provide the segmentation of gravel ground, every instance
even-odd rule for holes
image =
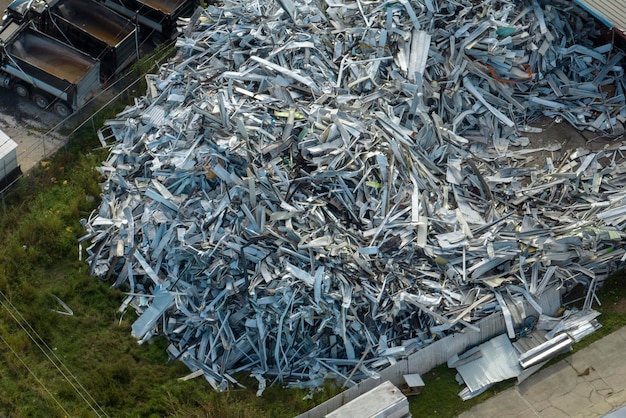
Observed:
[[[17,154],[18,164],[24,174],[37,165],[39,161],[44,160],[56,152],[65,142],[66,138],[56,132],[49,131],[62,120],[51,111],[43,111],[27,100],[20,98],[11,91],[0,87],[0,129],[18,144]]]

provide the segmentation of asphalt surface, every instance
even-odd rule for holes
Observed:
[[[626,418],[626,343],[626,326],[557,363],[540,371],[517,386],[504,391],[460,415],[459,418],[511,417],[526,418],[564,418],[575,417],[596,418],[610,414],[610,418]]]

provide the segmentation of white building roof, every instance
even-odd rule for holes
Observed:
[[[6,134],[0,129],[0,159],[3,159],[4,157],[17,149],[18,144],[14,141]]]
[[[611,29],[614,28],[626,36],[626,1],[622,0],[574,0],[575,3],[582,7]]]

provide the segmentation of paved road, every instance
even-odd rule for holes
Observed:
[[[535,374],[518,386],[509,389],[460,415],[460,418],[508,417],[531,418],[560,418],[579,417],[592,418],[601,417],[626,405],[626,326],[620,330],[596,342],[561,361]],[[626,417],[626,412],[616,411],[610,418]]]

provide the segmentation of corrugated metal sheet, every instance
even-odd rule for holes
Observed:
[[[458,333],[449,335],[428,345],[406,358],[381,371],[379,379],[369,378],[352,387],[321,404],[296,417],[298,418],[320,418],[387,380],[396,385],[404,384],[404,375],[411,373],[424,374],[438,365],[446,362],[452,355],[464,352],[469,348],[506,332],[502,312],[497,312],[491,315],[481,319],[474,324],[480,328],[479,332],[468,330],[464,333]]]
[[[472,349],[471,352],[476,352],[480,351],[483,354],[471,361],[459,365],[455,367],[470,391],[471,392],[476,392],[495,383],[515,377],[520,374],[523,370],[518,361],[519,356],[506,334],[501,334]]]
[[[546,342],[548,340],[545,338],[546,330],[536,330],[528,335],[513,342],[513,346],[517,349],[520,354],[524,353]]]
[[[164,122],[165,117],[167,114],[164,108],[160,106],[156,105],[151,108],[147,109],[144,113],[142,121],[147,124],[155,126],[161,126]]]
[[[574,0],[575,3],[582,7],[611,29],[614,28],[624,34],[626,34],[626,1],[622,0]]]

